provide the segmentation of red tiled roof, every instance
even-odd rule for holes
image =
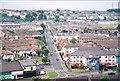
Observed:
[[[25,48],[31,49],[36,51],[39,50],[40,50],[40,48],[33,46],[25,46]]]
[[[6,55],[13,54],[9,52],[4,50],[0,50],[0,54],[2,54]]]

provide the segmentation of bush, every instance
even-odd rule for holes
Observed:
[[[34,81],[39,81],[41,80],[37,77],[33,76],[32,79]]]
[[[120,73],[120,67],[118,67],[117,70],[118,73]]]
[[[84,69],[85,67],[82,65],[77,68],[81,69]]]
[[[43,57],[42,62],[45,63],[50,62],[50,59],[47,57]]]
[[[74,38],[70,40],[70,43],[75,44],[76,43],[76,39]]]
[[[102,77],[101,77],[100,81],[110,81],[110,79],[108,77],[104,76]]]

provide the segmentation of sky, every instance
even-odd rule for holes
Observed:
[[[112,8],[112,4],[113,4],[113,8],[118,8],[118,1],[68,1],[70,0],[60,1],[61,0],[57,1],[59,0],[55,1],[57,0],[51,1],[53,0],[49,1],[44,1],[46,0],[42,1],[34,0],[35,1],[25,0],[16,0],[18,1],[12,0],[7,1],[9,0],[1,0],[0,3],[1,3],[0,8],[1,9],[12,9],[19,10],[23,9],[23,10],[27,9],[25,10],[47,10],[51,9],[52,10],[56,10],[58,7],[58,9],[62,9],[77,10],[100,10],[104,11],[108,9],[111,9]]]

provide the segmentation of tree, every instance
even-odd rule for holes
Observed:
[[[40,26],[44,29],[43,30],[47,27],[42,23]]]
[[[43,14],[41,13],[38,17],[39,20],[43,20]]]
[[[37,17],[37,14],[34,12],[32,12],[32,16],[35,17]]]
[[[41,52],[43,51],[39,50],[35,52],[39,55],[43,53]]]
[[[44,30],[37,30],[42,34],[44,34]]]
[[[86,26],[84,29],[84,33],[88,33],[89,30]]]
[[[56,11],[59,15],[60,12],[60,9],[56,9]]]
[[[31,14],[28,14],[25,16],[25,20],[28,21],[32,22],[32,21],[36,19],[34,18],[33,17]]]
[[[50,50],[45,49],[47,50],[43,50],[42,52],[46,57],[48,55],[49,51]]]
[[[75,44],[76,43],[76,39],[74,38],[70,40],[70,43]]]
[[[117,72],[120,73],[120,67],[117,67]]]
[[[55,17],[55,22],[59,22],[59,16],[57,14]]]
[[[118,31],[119,33],[120,31],[120,23],[117,27]]]
[[[47,17],[44,13],[40,13],[40,15],[38,17],[39,20],[46,20],[47,18]]]
[[[106,20],[107,18],[106,19],[105,15],[103,20]]]
[[[50,60],[47,56],[45,57],[43,57],[42,62],[46,64],[46,63],[51,61]]]
[[[3,12],[2,17],[10,17],[5,13],[4,14]]]

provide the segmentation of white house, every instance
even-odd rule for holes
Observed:
[[[25,59],[27,60],[19,60],[19,61],[21,65],[24,70],[24,72],[35,71],[36,71],[36,64],[33,60],[29,59]]]
[[[69,44],[67,45],[66,46],[62,48],[62,50],[64,53],[68,52],[72,52],[71,53],[76,51],[77,49],[78,51],[79,45],[73,44]]]
[[[101,56],[100,57],[99,59],[101,64],[103,65],[108,64],[110,66],[116,66],[116,58],[115,54],[111,55],[107,55]]]
[[[116,66],[117,65],[116,62],[116,54],[118,53],[116,49],[116,51],[110,50],[109,51],[103,50],[91,50],[87,49],[85,50],[81,49],[83,50],[80,49],[70,54],[69,59],[70,60],[68,60],[71,65],[79,64],[83,63],[85,67],[87,64],[87,58],[92,57],[94,58],[95,57],[99,58],[99,63],[103,65],[110,66]]]

